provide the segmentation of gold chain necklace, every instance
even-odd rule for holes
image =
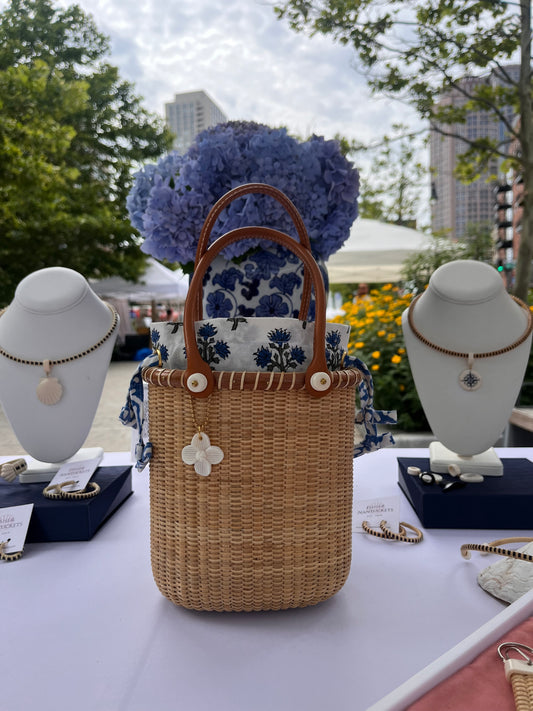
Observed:
[[[435,344],[422,335],[415,325],[413,317],[415,304],[422,295],[421,293],[414,298],[409,307],[407,315],[410,328],[414,335],[423,343],[427,346],[443,354],[461,358],[467,358],[468,367],[459,374],[459,382],[462,388],[468,391],[473,391],[478,389],[481,385],[482,380],[480,374],[473,369],[473,365],[474,359],[479,359],[493,357],[504,354],[513,350],[526,341],[530,334],[533,328],[533,319],[532,314],[528,306],[522,301],[516,297],[511,295],[512,299],[526,312],[528,321],[524,333],[515,341],[509,345],[496,350],[480,353],[468,353],[451,350]]]
[[[51,370],[53,366],[60,365],[80,359],[92,352],[96,350],[111,337],[117,326],[118,322],[118,313],[111,304],[104,302],[110,311],[113,317],[111,326],[104,336],[95,344],[74,355],[56,359],[32,360],[16,356],[8,352],[0,346],[0,355],[19,364],[42,367],[46,375],[41,378],[36,390],[38,399],[45,405],[53,405],[60,401],[63,391],[63,387],[60,381],[55,377],[50,376]],[[8,307],[0,310],[0,317],[4,314]]]

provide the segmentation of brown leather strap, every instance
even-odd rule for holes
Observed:
[[[198,294],[201,298],[203,279],[206,271],[216,255],[232,243],[251,237],[271,241],[281,245],[297,256],[304,264],[314,288],[316,303],[316,318],[314,328],[313,357],[306,372],[305,386],[309,393],[316,397],[322,397],[331,390],[331,377],[327,366],[325,352],[326,298],[323,280],[320,270],[309,250],[286,234],[270,228],[260,227],[243,227],[229,232],[217,239],[203,255],[197,263],[190,284],[184,312],[184,336],[187,359],[187,367],[184,377],[186,381],[194,375],[201,374],[206,378],[208,386],[200,392],[196,392],[187,385],[187,389],[196,397],[206,397],[213,391],[214,379],[210,366],[201,358],[197,345],[194,325],[198,314]],[[312,386],[311,380],[316,373],[328,374],[330,381],[329,387],[319,390]]]
[[[249,183],[237,187],[231,190],[219,199],[211,209],[202,228],[200,235],[195,258],[195,267],[208,248],[211,233],[218,218],[223,211],[232,201],[251,193],[268,195],[278,201],[286,210],[294,224],[301,244],[311,251],[311,243],[303,219],[291,200],[280,190],[270,185],[261,183]],[[302,321],[307,317],[311,296],[311,282],[304,268],[304,280],[299,317]],[[201,316],[202,311],[201,307],[202,299],[200,292],[199,297],[199,308],[197,312]]]

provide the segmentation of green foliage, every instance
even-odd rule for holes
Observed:
[[[422,194],[426,183],[427,171],[420,158],[423,142],[403,124],[394,124],[392,136],[385,135],[377,147],[365,149],[373,157],[368,169],[361,168],[361,196],[359,202],[359,213],[361,217],[401,225],[411,225],[416,224]]]
[[[374,397],[376,408],[387,410],[397,410],[399,429],[409,431],[429,430],[429,426],[418,397],[407,358],[401,325],[402,312],[410,305],[412,294],[400,295],[398,289],[389,284],[377,289],[372,289],[369,296],[358,298],[343,305],[345,315],[335,318],[335,322],[348,323],[351,327],[348,352],[363,360],[372,373],[375,393]]]
[[[170,146],[170,137],[160,120],[146,111],[129,83],[121,80],[116,68],[105,62],[109,47],[107,38],[98,32],[92,20],[76,5],[57,11],[50,0],[12,0],[0,17],[0,305],[9,301],[18,282],[27,274],[37,269],[55,265],[73,268],[89,278],[120,274],[126,278],[136,279],[145,261],[127,217],[125,200],[131,184],[132,168],[141,161],[157,157]]]
[[[432,128],[448,135],[454,135],[454,125],[465,123],[467,112],[473,109],[485,111],[502,123],[506,134],[492,140],[470,140],[467,135],[456,135],[469,149],[459,158],[458,171],[462,180],[471,181],[484,173],[493,158],[507,159],[523,175],[525,190],[522,237],[517,267],[517,295],[526,299],[533,248],[533,157],[532,76],[530,60],[531,32],[531,4],[525,0],[506,2],[502,0],[333,0],[283,0],[275,10],[278,16],[287,20],[292,29],[330,35],[339,42],[353,47],[367,73],[368,81],[372,90],[410,103]],[[518,81],[508,74],[504,65],[513,61],[520,52],[520,69]],[[512,139],[520,139],[522,152],[509,160],[508,151]],[[513,107],[521,119],[519,129],[506,108]],[[439,103],[439,99],[453,91],[454,102]],[[466,76],[484,77],[476,82],[463,82]]]
[[[491,263],[493,245],[489,226],[484,227],[469,224],[466,230],[465,237],[462,241],[453,242],[443,235],[433,236],[433,241],[430,247],[405,260],[402,269],[402,278],[407,287],[417,293],[426,287],[433,272],[442,265],[448,262],[460,259],[472,259]]]

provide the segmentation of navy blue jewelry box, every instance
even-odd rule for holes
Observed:
[[[0,508],[32,503],[34,507],[29,526],[26,542],[75,541],[90,540],[96,532],[117,509],[132,494],[131,466],[98,467],[91,479],[99,484],[101,490],[97,496],[83,500],[49,500],[41,494],[47,483],[20,484],[16,481],[11,484],[0,478]]]
[[[429,459],[419,458],[398,458],[398,483],[417,514],[423,526],[431,528],[484,529],[533,529],[533,463],[527,459],[502,459],[504,470],[503,477],[486,477],[482,483],[469,483],[463,488],[445,492],[437,484],[425,485],[418,477],[407,474],[407,466],[419,467],[423,471],[429,471]],[[451,477],[444,476],[445,480],[454,481]]]

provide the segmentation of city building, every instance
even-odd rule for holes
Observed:
[[[176,94],[173,101],[165,104],[166,123],[175,136],[173,148],[184,154],[193,142],[197,134],[204,130],[217,124],[228,120],[226,116],[216,103],[203,91],[195,91],[184,93]]]
[[[432,207],[431,222],[433,232],[445,231],[448,236],[455,239],[464,237],[468,224],[492,226],[494,218],[494,183],[487,182],[488,177],[499,173],[500,159],[494,158],[483,175],[473,183],[464,186],[453,174],[458,155],[466,150],[469,145],[459,138],[474,139],[484,137],[504,142],[506,138],[505,124],[489,111],[476,110],[468,112],[466,123],[438,126],[430,134],[430,164],[432,175]],[[458,106],[464,105],[473,89],[481,83],[505,83],[506,79],[503,75],[494,73],[481,77],[466,77],[454,88],[441,97],[439,106],[453,105]],[[519,65],[509,65],[502,68],[512,80],[518,80]],[[506,109],[507,118],[512,121],[512,108]]]

